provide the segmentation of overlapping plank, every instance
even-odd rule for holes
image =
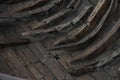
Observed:
[[[66,28],[67,28],[71,25],[74,24],[72,25],[76,25],[81,19],[82,18],[86,15],[87,12],[88,14],[89,10],[93,7],[91,6],[86,6],[81,12],[81,13],[76,16],[73,20],[66,23],[55,26],[51,28],[45,29],[44,31],[44,29],[29,31],[31,32],[25,32],[21,34],[24,36],[32,35],[43,34],[52,34],[53,31],[53,33],[56,32],[60,32]]]
[[[69,47],[73,47],[74,46],[79,45],[85,42],[94,36],[98,33],[98,30],[99,32],[105,22],[107,18],[107,16],[108,18],[111,12],[112,14],[112,9],[115,8],[116,4],[115,6],[115,2],[112,1],[111,4],[105,14],[99,22],[97,26],[95,26],[97,27],[93,29],[92,32],[91,32],[80,40],[76,42],[72,43],[65,44],[56,46],[55,50],[56,49],[60,49],[60,48],[64,49]]]
[[[119,19],[114,26],[113,26],[104,34],[102,34],[104,35],[97,39],[99,40],[96,41],[87,48],[85,50],[84,49],[82,53],[81,51],[81,54],[77,56],[70,60],[71,63],[78,61],[87,57],[91,54],[98,49],[104,44],[111,38],[112,38],[112,37],[119,29],[120,25],[119,22],[120,24],[120,19]]]
[[[41,22],[40,21],[37,25],[36,23],[37,26],[33,26],[33,29],[37,29],[43,27],[44,27],[50,23],[62,17],[66,17],[64,16],[71,12],[71,9],[65,9],[60,11],[54,15],[50,16],[49,18],[45,19]]]
[[[56,0],[52,2],[48,5],[45,5],[41,7],[36,8],[28,11],[17,13],[16,13],[13,15],[9,14],[11,15],[4,15],[6,16],[2,15],[1,16],[1,17],[10,18],[24,18],[30,16],[34,14],[38,14],[48,12],[48,10],[49,10],[54,7],[57,6],[55,5],[61,2],[61,0]]]
[[[40,4],[47,2],[48,0],[36,0],[37,1],[29,0],[29,1],[21,2],[17,4],[13,4],[13,5],[7,5],[7,7],[6,6],[2,6],[1,8],[3,7],[3,12],[0,15],[9,15],[9,14],[16,13],[22,11],[26,9],[26,10],[29,10],[29,8],[34,7],[35,5]],[[5,7],[5,9],[4,8]],[[5,11],[4,11],[5,10]]]
[[[77,41],[82,38],[82,37],[88,33],[87,29],[88,30],[91,31],[95,26],[98,20],[99,21],[101,19],[101,15],[103,15],[105,12],[106,9],[107,11],[108,6],[107,6],[109,2],[105,0],[99,0],[99,1],[95,8],[91,14],[86,22],[88,22],[79,27],[70,32],[65,36],[64,36],[60,39],[55,42],[56,45],[59,44],[71,41]],[[100,16],[99,14],[100,14],[101,14]]]

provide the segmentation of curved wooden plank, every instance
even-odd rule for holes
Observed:
[[[89,17],[87,21],[87,23],[86,23],[72,31],[65,36],[55,42],[55,45],[61,44],[67,42],[73,41],[77,41],[87,34],[89,29],[89,32],[94,28],[97,22],[98,21],[99,21],[101,17],[105,12],[105,10],[107,10],[108,1],[106,0],[99,0],[99,1],[95,8]]]
[[[80,14],[79,14],[73,19],[66,23],[55,26],[51,28],[46,29],[36,30],[31,31],[22,33],[23,36],[35,35],[40,34],[44,34],[42,33],[48,34],[52,34],[52,32],[55,33],[53,32],[63,33],[60,31],[63,31],[63,29],[67,28],[71,25],[73,25],[71,24],[75,25],[87,14],[92,7],[90,4],[89,6],[87,6],[82,10]]]
[[[82,39],[77,42],[65,44],[56,46],[55,50],[56,49],[64,49],[69,47],[73,47],[81,44],[87,41],[91,38],[95,36],[100,30],[105,22],[105,21],[112,11],[112,10],[116,5],[115,6],[115,1],[112,1],[109,7],[109,8],[105,14],[99,22],[99,24],[93,29],[91,33],[90,33],[86,36],[82,38]]]
[[[40,22],[38,22],[37,26],[33,25],[33,29],[37,29],[43,27],[44,27],[48,24],[57,19],[64,16],[68,13],[71,12],[71,9],[65,9],[60,11],[54,15],[50,16],[49,18],[45,19]]]
[[[10,15],[12,14],[8,15],[3,16],[5,15],[1,15],[1,17],[6,17],[10,18],[8,17],[13,18],[24,18],[30,16],[34,14],[36,14],[40,13],[38,14],[46,12],[52,8],[56,6],[56,4],[60,3],[62,0],[54,0],[56,1],[52,1],[49,5],[45,5],[41,7],[33,9],[32,10],[19,13],[17,13],[13,15],[14,14]]]
[[[5,6],[5,11],[1,12],[3,13],[1,14],[0,15],[7,15],[18,12],[22,11],[24,9],[29,8],[39,3],[44,3],[50,0],[39,0],[33,1],[35,0],[30,0],[28,1],[27,1],[15,4],[11,5],[7,5],[7,6],[6,8]],[[4,9],[4,6],[2,6],[3,7]],[[7,12],[8,12],[8,13],[7,14]]]
[[[120,27],[120,19],[119,19],[114,26],[113,26],[102,36],[96,41],[87,48],[80,53],[80,55],[78,55],[71,59],[70,62],[71,63],[78,61],[87,57],[93,53],[95,51],[101,47],[102,47],[102,45],[106,43],[111,37],[112,39],[112,37],[117,31]]]

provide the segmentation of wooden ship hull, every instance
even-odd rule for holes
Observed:
[[[0,80],[120,80],[120,0],[0,0]]]

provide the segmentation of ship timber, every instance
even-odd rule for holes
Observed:
[[[120,80],[120,0],[0,0],[0,80]]]

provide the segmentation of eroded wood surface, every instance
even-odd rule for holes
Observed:
[[[2,73],[22,78],[28,80],[119,80],[120,78],[120,49],[120,4],[119,0],[9,0],[5,1],[1,1],[0,4],[0,73]]]

